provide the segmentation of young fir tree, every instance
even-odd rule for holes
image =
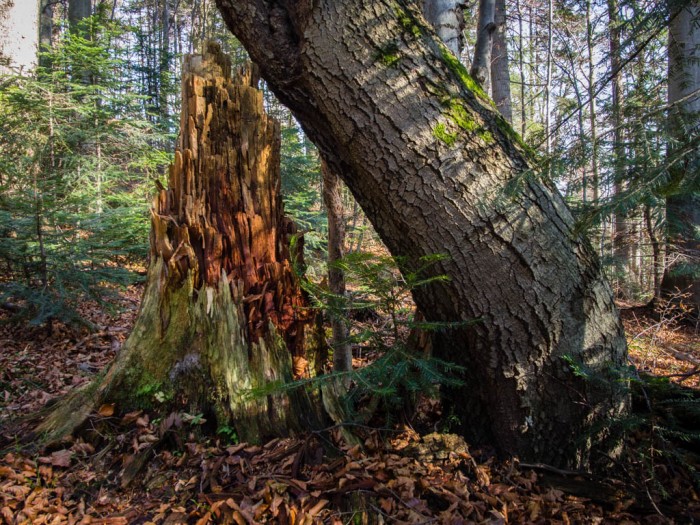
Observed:
[[[130,273],[113,264],[116,260],[144,259],[147,234],[146,195],[151,184],[146,175],[164,157],[148,145],[154,134],[150,127],[138,119],[135,98],[123,92],[114,72],[123,67],[120,49],[113,47],[121,30],[98,15],[84,20],[72,32],[66,32],[53,48],[42,56],[42,65],[34,76],[7,76],[0,86],[0,259],[4,269],[4,278],[0,284],[0,301],[17,315],[28,319],[35,324],[51,324],[52,320],[80,321],[76,306],[84,298],[102,299],[112,285],[130,283]]]

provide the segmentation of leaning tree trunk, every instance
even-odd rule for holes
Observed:
[[[620,382],[606,380],[610,370],[626,364],[626,343],[612,295],[591,245],[576,231],[574,219],[554,186],[531,173],[533,164],[525,146],[452,54],[441,44],[412,1],[400,0],[302,0],[296,1],[216,0],[225,20],[248,50],[277,96],[291,109],[330,166],[346,182],[392,254],[413,258],[442,252],[449,256],[435,271],[450,276],[450,282],[436,282],[414,291],[416,302],[429,321],[477,321],[439,335],[434,355],[466,366],[466,384],[445,398],[469,435],[523,457],[558,464],[582,462],[589,444],[598,437],[592,429],[605,418],[625,412],[628,398]]]
[[[288,434],[313,425],[315,414],[302,388],[289,394],[274,391],[255,396],[256,389],[263,389],[272,382],[290,382],[294,371],[303,374],[304,330],[311,317],[293,270],[289,245],[295,227],[284,214],[280,191],[280,125],[263,112],[263,97],[254,68],[239,72],[232,81],[230,61],[212,43],[203,56],[187,56],[183,69],[181,135],[169,176],[169,187],[158,192],[152,211],[151,260],[146,287],[134,329],[107,374],[84,392],[69,399],[39,428],[60,435],[72,430],[100,403],[114,403],[120,411],[152,407],[212,415],[219,425],[233,426],[241,439],[252,441]]]
[[[678,292],[689,295],[682,300],[691,306],[696,316],[700,315],[700,193],[696,180],[694,186],[692,178],[700,171],[700,154],[696,148],[687,148],[700,134],[700,96],[697,92],[700,87],[700,29],[696,23],[700,14],[700,2],[696,0],[671,10],[673,15],[669,29],[668,72],[669,131],[676,145],[670,148],[670,156],[673,160],[671,171],[672,184],[676,187],[676,193],[667,198],[667,219],[670,250],[669,257],[675,264],[668,267],[662,281],[662,293],[669,297],[678,299]]]

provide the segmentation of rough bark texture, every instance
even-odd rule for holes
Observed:
[[[495,30],[493,34],[491,71],[492,89],[492,95],[495,103],[500,113],[508,122],[512,124],[513,118],[510,85],[510,73],[507,40],[506,5],[505,0],[495,0],[495,12],[494,16]]]
[[[328,168],[326,163],[322,161],[323,193],[323,199],[327,211],[328,223],[328,283],[331,293],[337,296],[343,296],[346,291],[345,275],[341,269],[332,265],[344,256],[345,232],[345,221],[342,198],[340,191],[340,178]],[[337,309],[331,312],[331,324],[333,335],[333,361],[334,371],[341,372],[352,370],[352,350],[348,340],[349,334],[343,313]]]
[[[496,28],[494,16],[495,16],[495,0],[479,0],[479,11],[477,27],[477,41],[476,41],[470,75],[476,79],[487,93],[491,93],[491,63],[493,40],[493,35]]]
[[[461,11],[463,7],[462,2],[455,0],[424,0],[423,5],[423,12],[427,21],[431,23],[435,31],[448,48],[456,57],[460,57],[463,47],[463,36],[464,22],[463,15]]]
[[[293,433],[314,424],[315,413],[304,391],[254,393],[272,382],[290,382],[294,372],[302,376],[306,363],[303,353],[304,327],[311,317],[293,271],[289,245],[294,226],[284,215],[279,189],[280,132],[278,123],[264,114],[262,92],[258,90],[255,70],[240,71],[232,81],[230,61],[212,44],[205,55],[186,57],[184,69],[181,132],[174,162],[170,168],[168,189],[161,189],[152,208],[151,259],[148,281],[135,327],[109,372],[84,395],[67,401],[75,409],[70,421],[59,420],[65,413],[58,411],[41,428],[59,435],[81,421],[96,403],[115,402],[120,411],[162,403],[191,414],[204,413],[221,425],[233,426],[242,439],[252,441]]]
[[[679,143],[683,144],[700,133],[700,96],[696,92],[700,87],[700,29],[697,24],[700,13],[700,4],[697,0],[683,7],[679,12],[676,8],[669,29],[669,72],[668,101],[671,108],[669,125],[671,134]],[[663,294],[671,297],[679,290],[690,294],[685,301],[693,306],[696,315],[700,313],[700,245],[700,193],[697,189],[697,180],[693,188],[691,180],[691,188],[681,186],[681,192],[667,198],[667,217],[669,241],[672,248],[670,259],[675,259],[678,265],[668,268],[662,283]],[[700,153],[692,151],[672,167],[672,179],[678,184],[686,177],[692,177],[700,171]]]
[[[496,445],[501,451],[556,464],[583,462],[595,423],[626,411],[627,397],[616,382],[605,381],[609,368],[626,365],[626,344],[609,287],[591,245],[577,234],[572,216],[554,186],[528,174],[531,164],[526,148],[466,71],[438,39],[412,2],[386,0],[306,1],[216,0],[228,24],[260,66],[263,75],[280,99],[293,111],[328,163],[344,180],[392,253],[413,258],[443,252],[449,256],[435,271],[449,275],[451,281],[422,287],[414,293],[416,302],[429,321],[480,321],[443,334],[435,342],[435,355],[467,366],[467,385],[446,397],[468,436]],[[568,362],[584,366],[594,379],[583,380]],[[395,60],[381,60],[384,51],[391,50]]]

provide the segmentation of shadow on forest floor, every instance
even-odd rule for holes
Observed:
[[[138,307],[140,289],[134,286],[123,295],[124,313],[114,317],[86,304],[84,314],[99,327],[95,334],[81,333],[58,326],[51,337],[38,329],[7,325],[0,326],[0,519],[7,523],[175,524],[180,523],[473,523],[690,523],[700,520],[698,465],[700,461],[700,347],[693,329],[657,321],[642,309],[623,310],[630,348],[630,358],[641,374],[634,388],[635,411],[633,417],[621,423],[628,437],[619,460],[606,478],[494,458],[486,449],[472,449],[456,435],[431,433],[421,436],[408,425],[383,434],[371,429],[359,429],[364,446],[344,445],[336,428],[295,439],[274,440],[262,446],[235,444],[227,434],[203,439],[197,430],[203,422],[197,415],[177,414],[158,420],[143,412],[116,416],[112,407],[103,405],[80,436],[32,454],[19,446],[24,431],[19,417],[40,410],[48,401],[86,383],[111,361],[130,329]],[[439,403],[426,399],[420,406],[422,423],[439,420]]]

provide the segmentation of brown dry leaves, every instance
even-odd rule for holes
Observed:
[[[669,376],[670,380],[686,387],[700,388],[700,340],[694,327],[681,324],[671,320],[655,319],[644,309],[629,308],[621,311],[628,342],[628,347],[631,361],[640,371],[653,374],[657,376]]]
[[[85,330],[75,330],[56,324],[53,335],[49,337],[44,328],[31,328],[25,325],[2,323],[5,312],[0,312],[0,426],[5,421],[37,411],[49,401],[87,383],[112,360],[131,328],[139,304],[142,286],[132,286],[123,294],[120,303],[125,309],[121,316],[114,317],[101,310],[96,304],[86,303],[80,307],[81,314],[98,327],[98,332],[90,334]],[[0,438],[10,439],[12,435],[5,434],[8,428],[0,427]]]
[[[122,445],[97,456],[89,444],[77,440],[71,447],[34,460],[15,454],[7,454],[0,463],[0,506],[4,523],[128,524],[137,521],[144,524],[219,523],[246,525],[257,523],[302,524],[322,523],[345,524],[352,516],[367,513],[393,523],[569,523],[635,520],[629,513],[605,511],[599,505],[538,484],[537,473],[519,469],[516,462],[476,461],[460,437],[433,434],[422,438],[409,431],[386,443],[373,432],[362,446],[337,448],[335,459],[324,456],[320,438],[313,436],[306,439],[276,439],[262,446],[243,444],[225,447],[190,441],[180,451],[147,449],[148,459],[133,485],[123,489],[120,480],[143,451],[143,436],[157,436],[158,441],[179,430],[187,431],[187,425],[173,417],[169,427],[157,426],[142,417],[128,418],[130,428],[116,437]]]

